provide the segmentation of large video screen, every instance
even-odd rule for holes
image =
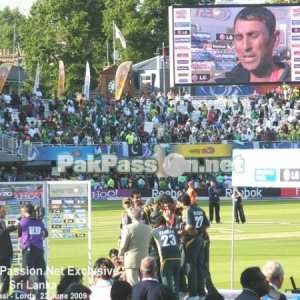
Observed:
[[[199,7],[187,8],[174,6],[169,8],[170,48],[170,62],[171,86],[186,85],[240,85],[252,83],[289,82],[300,82],[300,5],[261,5],[229,6],[222,6]]]

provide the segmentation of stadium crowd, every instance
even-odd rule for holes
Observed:
[[[166,97],[160,92],[150,95],[147,99],[143,94],[139,99],[128,94],[119,101],[110,100],[100,97],[87,101],[82,100],[78,101],[72,97],[68,97],[64,100],[53,99],[49,102],[47,112],[43,100],[35,96],[23,95],[19,96],[15,93],[1,95],[1,102],[0,129],[3,134],[16,137],[23,142],[29,143],[39,142],[56,145],[63,144],[77,145],[106,144],[123,141],[130,143],[220,143],[224,141],[299,141],[299,121],[300,115],[299,88],[284,84],[271,91],[270,89],[264,96],[255,92],[248,96],[248,103],[244,104],[239,98],[230,106],[226,96],[221,109],[212,104],[209,108],[204,101],[192,101],[191,97],[187,92],[182,98],[170,91]],[[153,124],[152,131],[147,133],[144,129],[144,122],[149,122]]]
[[[6,136],[13,137],[23,144],[40,143],[54,145],[80,145],[105,144],[112,145],[116,143],[125,142],[129,144],[142,143],[156,144],[163,143],[210,143],[239,142],[244,143],[258,141],[268,142],[289,141],[300,141],[300,111],[299,88],[290,86],[285,83],[273,90],[269,90],[265,95],[259,95],[256,91],[248,97],[246,102],[238,98],[236,102],[229,103],[228,98],[224,96],[222,105],[218,99],[210,105],[203,101],[193,101],[190,95],[186,92],[182,98],[170,91],[165,97],[160,91],[146,98],[143,94],[139,99],[127,93],[120,102],[99,97],[88,101],[78,100],[73,97],[67,97],[63,100],[53,99],[45,105],[40,96],[23,94],[19,97],[16,93],[9,94],[3,93],[0,98],[0,133]],[[93,179],[100,187],[113,188],[141,188],[143,184],[162,189],[176,187],[177,183],[168,178],[159,179],[152,176],[114,176],[111,181],[109,176],[63,174],[68,179]],[[21,168],[9,167],[3,167],[0,171],[0,181],[41,180],[51,180],[51,168],[29,172],[21,172]],[[200,178],[192,178],[201,185],[209,177],[204,175]],[[150,130],[145,130],[145,121],[150,125]]]

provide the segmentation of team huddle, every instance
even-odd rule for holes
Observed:
[[[158,267],[158,274],[160,281],[172,291],[173,295],[171,299],[179,299],[179,293],[188,293],[189,299],[203,297],[208,293],[218,293],[212,282],[209,270],[209,237],[207,232],[210,222],[206,215],[205,211],[196,204],[191,204],[191,198],[188,193],[180,193],[177,204],[169,195],[163,194],[154,199],[148,200],[143,207],[141,199],[141,193],[137,190],[133,190],[131,197],[123,200],[124,213],[122,213],[121,230],[121,234],[119,242],[119,255],[124,257],[124,264],[126,279],[133,287],[139,280],[139,272],[140,264],[143,258],[149,255],[155,259]]]

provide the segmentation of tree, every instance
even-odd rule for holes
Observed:
[[[113,35],[112,26],[113,21],[115,22],[127,41],[127,48],[123,50],[118,41],[116,41],[116,48],[121,54],[122,60],[131,60],[135,63],[152,57],[155,55],[157,48],[161,47],[163,41],[168,46],[168,7],[172,5],[182,5],[186,6],[193,5],[199,5],[199,0],[183,0],[179,1],[169,0],[146,0],[142,1],[138,0],[119,0],[117,1],[105,0],[105,10],[103,16],[103,27],[110,44],[112,44]],[[111,60],[113,55],[111,50]],[[213,1],[208,0],[209,3]]]
[[[199,5],[203,2],[212,4],[213,0],[182,0],[178,1],[170,0],[85,0],[40,0],[34,3],[28,17],[21,19],[20,36],[20,43],[25,52],[25,66],[30,78],[26,84],[28,91],[32,91],[33,84],[37,62],[40,63],[41,74],[40,83],[43,95],[50,97],[57,90],[58,68],[59,59],[64,62],[66,76],[64,89],[70,93],[81,91],[84,81],[85,65],[88,60],[91,68],[91,89],[96,87],[98,76],[107,60],[107,42],[109,61],[113,61],[112,45],[113,29],[113,20],[117,25],[127,41],[127,48],[123,49],[116,39],[116,47],[121,54],[122,60],[131,60],[135,63],[153,57],[164,41],[167,48],[168,42],[168,7],[172,5]]]
[[[100,70],[105,63],[105,38],[102,31],[101,20],[101,13],[103,5],[101,0],[87,0],[83,1],[79,0],[40,0],[32,6],[29,17],[22,22],[21,33],[21,43],[26,53],[26,69],[30,76],[27,86],[31,91],[33,84],[37,62],[40,61],[41,71],[41,90],[49,97],[54,91],[56,94],[58,74],[58,63],[60,59],[64,62],[66,75],[65,84],[65,90],[69,93],[74,93],[83,89],[86,61],[89,61],[91,68],[91,88],[95,88],[98,80],[98,75]]]
[[[17,52],[18,41],[19,33],[19,24],[22,19],[24,19],[24,15],[23,17],[17,8],[12,10],[7,7],[6,7],[1,11],[0,12],[0,26],[1,30],[0,31],[1,49],[7,49],[12,53],[13,51]]]

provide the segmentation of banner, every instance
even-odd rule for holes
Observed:
[[[126,41],[123,35],[119,29],[114,22],[115,36],[115,38],[119,39],[123,48],[125,49],[126,47]]]
[[[132,65],[132,61],[125,61],[119,65],[116,73],[115,82],[116,89],[115,90],[115,98],[116,100],[120,100],[124,92],[124,88],[125,88],[127,83],[129,79],[129,74],[131,73]]]
[[[281,188],[260,188],[244,187],[240,189],[244,199],[255,199],[276,198],[280,198],[281,194]],[[161,194],[166,194],[170,195],[173,199],[177,199],[182,191],[183,190],[177,189],[164,190],[154,189],[142,189],[141,192],[142,198],[154,198]],[[208,200],[208,188],[201,188],[196,190],[197,196],[200,198],[205,198]],[[220,193],[220,197],[231,198],[232,192],[232,188],[222,188]]]
[[[264,199],[276,199],[280,200],[283,196],[282,195],[282,189],[278,188],[260,188],[244,187],[240,189],[240,190],[245,200]],[[92,189],[91,193],[92,200],[120,200],[127,197],[130,197],[131,193],[131,189],[103,189],[96,187]],[[154,198],[162,194],[166,194],[171,196],[175,201],[179,196],[181,192],[182,194],[182,189],[170,189],[166,190],[152,189],[144,189],[146,188],[140,190],[141,192],[142,199],[145,200],[149,198]],[[208,200],[208,188],[196,189],[199,200]],[[232,188],[222,188],[220,194],[223,199],[231,199],[232,192]]]
[[[6,80],[12,66],[13,65],[9,64],[4,63],[0,65],[0,93],[2,93],[3,88],[5,84]]]
[[[131,196],[131,189],[106,189],[94,188],[96,189],[92,189],[92,194],[91,196],[92,200],[120,200]]]
[[[59,66],[58,83],[58,88],[57,95],[58,99],[62,99],[64,91],[65,72],[64,65],[63,61],[61,59],[59,62]]]
[[[300,164],[299,159],[300,153],[300,149],[260,149],[248,150],[234,149],[232,157],[232,184],[235,186],[244,186],[249,185],[255,187],[271,187],[294,188],[298,188],[300,185]]]
[[[31,203],[35,207],[41,208],[38,212],[42,212],[44,207],[45,202],[44,187],[43,183],[39,182],[35,183],[18,183],[14,182],[6,183],[2,182],[4,183],[0,183],[0,205],[4,205],[6,209],[6,226],[13,225],[20,216],[22,206],[26,203]],[[20,245],[20,241],[16,232],[11,232],[11,239],[13,250],[12,264],[19,268],[22,264],[22,253]],[[45,241],[47,244],[47,239]]]
[[[294,142],[248,142],[234,142],[233,145],[234,145],[233,148],[236,149],[289,149],[300,148],[300,144],[299,140]]]
[[[295,198],[299,199],[300,197],[300,187],[298,188],[282,188],[281,191],[281,197],[286,198]]]
[[[232,155],[232,144],[189,144],[176,144],[174,145],[170,145],[171,152],[180,154],[185,157],[188,158],[200,157],[204,158],[217,157],[231,157]]]
[[[89,100],[90,96],[89,98],[90,92],[90,67],[88,62],[86,62],[86,67],[85,80],[83,93],[85,97],[86,100]]]
[[[39,88],[40,78],[40,68],[39,61],[37,64],[36,73],[34,85],[33,89],[33,93],[36,94],[36,92],[37,92]]]

